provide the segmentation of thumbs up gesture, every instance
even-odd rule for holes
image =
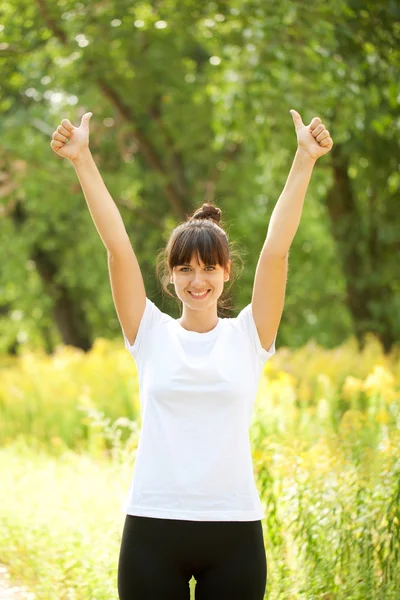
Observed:
[[[328,131],[319,117],[314,117],[309,125],[305,126],[299,113],[292,109],[290,112],[292,116],[296,132],[298,144],[298,149],[304,151],[309,154],[312,159],[316,160],[330,151],[333,146],[333,142]]]
[[[83,115],[79,127],[74,127],[68,119],[63,119],[52,136],[52,141],[49,143],[53,151],[60,156],[68,159],[72,162],[77,159],[82,152],[89,147],[89,123],[92,113],[88,112]]]

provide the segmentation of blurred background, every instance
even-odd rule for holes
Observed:
[[[92,111],[91,148],[103,176],[119,208],[143,272],[148,295],[161,306],[162,298],[154,273],[154,253],[165,245],[172,228],[205,200],[220,205],[230,237],[241,245],[246,266],[235,296],[238,310],[249,302],[256,264],[267,231],[270,215],[285,182],[297,146],[290,108],[298,110],[306,123],[319,115],[334,137],[334,150],[317,163],[307,195],[300,227],[292,246],[286,304],[279,332],[279,345],[300,346],[311,338],[330,348],[352,334],[361,342],[366,332],[375,332],[387,352],[400,337],[399,225],[399,146],[400,110],[399,67],[399,4],[394,2],[364,2],[325,0],[311,2],[239,0],[224,2],[136,2],[119,0],[98,2],[3,0],[0,46],[1,67],[0,180],[1,210],[0,341],[3,353],[18,353],[21,347],[43,347],[50,353],[59,342],[89,350],[95,337],[115,338],[121,334],[110,291],[105,250],[90,217],[73,167],[50,151],[51,135],[63,117],[78,125],[83,112]],[[164,310],[174,309],[165,299]]]
[[[1,486],[0,557],[14,579],[26,583],[33,597],[48,599],[116,598],[116,563],[123,516],[117,510],[128,487],[137,444],[140,412],[136,366],[126,351],[111,295],[106,252],[94,226],[72,164],[55,156],[50,147],[51,135],[63,117],[78,125],[84,112],[92,111],[90,149],[119,209],[143,273],[147,294],[163,311],[178,317],[176,304],[161,295],[153,261],[175,226],[204,201],[219,205],[230,239],[239,245],[246,266],[234,290],[236,313],[250,302],[255,269],[274,206],[284,186],[297,147],[290,109],[298,110],[306,124],[319,115],[335,142],[332,151],[317,162],[306,198],[301,223],[291,249],[285,307],[277,339],[277,354],[266,366],[261,383],[252,438],[256,477],[268,515],[265,534],[269,567],[268,599],[398,599],[399,575],[392,567],[400,561],[400,277],[400,168],[400,5],[397,1],[319,0],[136,1],[132,0],[3,0],[0,10],[0,419]]]

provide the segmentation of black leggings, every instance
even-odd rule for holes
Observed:
[[[261,521],[252,521],[240,522],[174,520],[126,515],[121,544],[118,568],[118,591],[120,600],[190,600],[189,580],[194,576],[196,583],[195,594],[196,600],[263,600],[266,586],[267,568]]]

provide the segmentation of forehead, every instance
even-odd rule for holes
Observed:
[[[206,266],[206,262],[205,264],[201,259],[198,260],[194,258],[192,258],[190,263],[185,262],[177,266],[192,266],[194,267],[198,265],[202,266]],[[217,266],[219,265],[215,265],[213,266]],[[211,264],[210,262],[209,264]]]
[[[193,253],[191,257],[189,263],[189,256],[184,256],[186,255],[180,257],[181,261],[182,262],[178,262],[177,266],[190,266],[194,267],[198,266],[202,267],[210,265],[218,266],[218,261],[217,257],[211,256],[204,256],[206,262],[203,261],[200,254]]]

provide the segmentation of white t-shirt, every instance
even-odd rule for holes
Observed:
[[[159,518],[201,521],[250,521],[262,519],[264,514],[254,479],[249,432],[259,380],[264,364],[275,352],[275,338],[269,352],[262,348],[249,304],[234,318],[221,318],[214,329],[204,334],[183,329],[178,321],[160,310],[150,299],[146,297],[146,305],[134,345],[130,344],[123,332],[125,346],[135,360],[138,371],[142,424],[132,480],[122,509],[126,514]]]

